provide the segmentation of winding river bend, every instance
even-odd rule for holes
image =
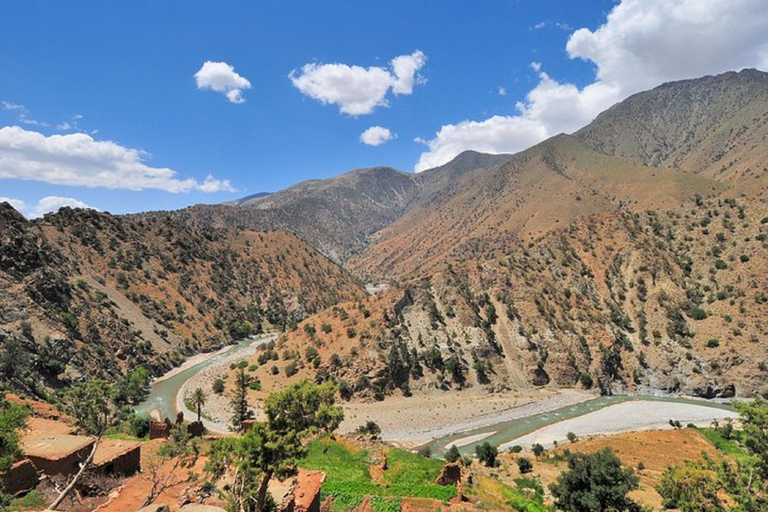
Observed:
[[[272,333],[248,338],[217,352],[197,363],[182,369],[177,368],[172,370],[152,383],[148,397],[136,407],[137,412],[154,413],[159,413],[161,418],[167,417],[173,419],[177,413],[177,397],[180,390],[185,383],[195,375],[225,358],[241,352],[255,344],[262,344],[273,338]]]
[[[504,449],[513,442],[525,445],[537,442],[544,444],[565,439],[565,429],[571,429],[579,435],[635,430],[663,426],[669,419],[687,423],[707,424],[714,418],[737,417],[733,407],[727,404],[683,397],[660,397],[637,395],[633,396],[604,396],[576,404],[511,420],[495,422],[476,429],[459,431],[434,439],[427,444],[435,455],[440,456],[454,443],[462,453],[472,453],[478,444],[486,442]],[[255,352],[256,347],[275,338],[275,334],[266,334],[244,340],[209,356],[197,363],[190,363],[174,370],[152,383],[150,393],[145,401],[137,407],[137,411],[158,414],[162,417],[174,418],[180,406],[178,395],[188,381],[203,371],[216,365],[222,366]],[[213,431],[226,431],[226,427],[217,428],[212,424],[206,426]]]

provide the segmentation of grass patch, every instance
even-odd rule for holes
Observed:
[[[551,512],[555,509],[542,504],[540,496],[530,497],[525,491],[507,486],[497,479],[488,477],[481,476],[476,479],[475,485],[471,488],[466,489],[467,493],[471,494],[490,506],[493,510],[515,510],[521,512]]]
[[[447,501],[456,496],[456,486],[440,486],[433,483],[439,474],[444,464],[440,461],[424,458],[401,449],[390,449],[387,453],[387,461],[388,469],[383,472],[383,483],[372,482],[369,471],[370,459],[367,451],[352,452],[343,444],[325,438],[310,443],[307,457],[299,464],[306,469],[324,471],[328,477],[322,488],[323,497],[334,497],[332,509],[337,511],[354,510],[367,495],[372,496],[371,503],[373,510],[382,512],[399,511],[402,497],[426,498]]]
[[[149,441],[149,437],[140,438],[129,434],[123,433],[112,433],[110,434],[104,434],[104,438],[113,440],[132,441],[145,442]]]
[[[24,496],[19,498],[13,499],[10,504],[9,511],[14,512],[28,510],[37,510],[41,509],[47,505],[45,498],[40,494],[33,490]]]
[[[734,439],[726,439],[719,430],[712,428],[699,428],[698,431],[721,453],[730,457],[742,466],[751,461],[752,457],[743,447],[739,445],[737,440],[738,432],[734,432]]]

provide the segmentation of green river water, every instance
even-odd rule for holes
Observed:
[[[429,447],[436,456],[442,456],[453,441],[471,436],[495,432],[494,434],[459,448],[461,453],[473,453],[476,445],[486,442],[497,446],[523,436],[544,427],[566,420],[578,417],[618,403],[635,400],[669,402],[717,408],[722,410],[733,411],[733,407],[727,404],[690,398],[666,397],[660,397],[640,395],[616,395],[612,396],[603,396],[577,404],[509,421],[496,423],[483,427],[446,436],[436,439],[425,445]]]
[[[149,412],[155,410],[159,411],[161,417],[167,417],[173,420],[176,415],[176,397],[182,385],[193,376],[217,361],[249,346],[255,342],[261,341],[261,336],[242,340],[225,351],[188,368],[169,378],[157,381],[152,383],[148,397],[135,408],[139,412]]]
[[[485,442],[497,446],[558,422],[578,417],[615,404],[633,400],[656,401],[698,405],[732,411],[733,407],[727,404],[697,399],[670,397],[659,397],[640,395],[629,396],[624,395],[598,397],[581,403],[509,421],[496,423],[483,427],[438,438],[427,444],[436,456],[442,456],[453,441],[470,436],[495,432],[479,441],[460,447],[461,453],[473,453],[476,445]],[[171,377],[152,383],[150,393],[145,401],[136,408],[139,412],[159,411],[162,416],[173,419],[176,414],[176,397],[183,384],[196,374],[219,360],[245,348],[255,342],[262,341],[261,336],[240,341],[225,351],[186,369]]]

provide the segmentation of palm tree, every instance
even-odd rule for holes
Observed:
[[[200,422],[201,420],[202,406],[206,404],[207,397],[203,389],[198,387],[194,391],[192,395],[191,402],[197,409],[197,421]]]

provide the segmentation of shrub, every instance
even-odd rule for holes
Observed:
[[[425,446],[421,448],[417,451],[418,455],[425,458],[431,458],[432,454],[431,448],[429,446]]]
[[[365,424],[359,426],[355,431],[356,433],[366,435],[376,436],[381,433],[381,429],[378,424],[373,421],[368,420]]]
[[[298,367],[295,361],[292,361],[292,362],[285,366],[285,373],[287,377],[290,377],[294,375],[298,372]]]
[[[509,452],[515,454],[520,453],[522,450],[522,446],[518,445],[515,445],[509,448]]]
[[[586,389],[590,389],[593,385],[593,380],[591,376],[587,373],[586,372],[582,372],[579,377],[579,381],[582,386]]]
[[[536,443],[532,445],[532,450],[533,454],[537,457],[540,457],[545,451],[544,447],[540,444]]]
[[[215,378],[212,384],[212,391],[216,394],[221,394],[224,392],[225,388],[225,384],[223,379],[221,378]]]
[[[577,438],[576,434],[572,432],[568,432],[566,435],[567,439],[572,443],[574,443],[577,439]]]
[[[498,454],[497,448],[491,445],[487,442],[485,442],[475,447],[475,452],[480,462],[489,467],[494,467],[496,462],[496,458]]]
[[[568,459],[568,470],[562,473],[555,484],[550,487],[558,508],[565,512],[581,512],[585,510],[635,510],[638,506],[627,497],[628,492],[638,487],[638,479],[632,469],[622,469],[621,462],[608,447],[601,451],[591,454],[571,454]],[[590,504],[589,508],[583,507],[586,502]]]
[[[451,445],[446,453],[444,458],[446,462],[451,463],[458,461],[461,457],[460,453],[458,449],[455,445]]]
[[[524,457],[520,457],[516,459],[518,468],[521,474],[530,473],[533,469],[533,464],[528,458]]]
[[[706,346],[709,348],[715,348],[719,347],[720,343],[718,339],[716,338],[712,338],[707,341]]]
[[[330,324],[324,323],[323,323],[321,327],[321,331],[322,329],[323,333],[328,334],[331,332],[332,332],[332,327]]]

